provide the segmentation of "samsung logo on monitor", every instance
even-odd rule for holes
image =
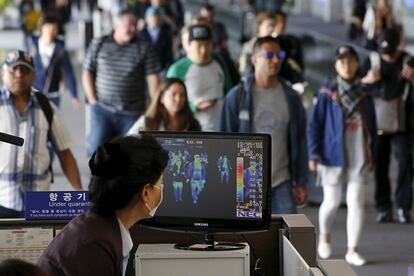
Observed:
[[[210,225],[207,223],[194,223],[194,226],[199,227],[207,227]]]

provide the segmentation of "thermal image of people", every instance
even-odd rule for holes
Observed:
[[[203,155],[195,154],[194,157],[194,161],[190,163],[189,162],[188,171],[188,175],[190,179],[191,187],[192,199],[194,204],[198,203],[199,196],[203,189],[206,181],[205,176],[206,165],[208,161],[207,159],[207,155]]]
[[[175,201],[178,202],[182,202],[183,200],[183,189],[185,178],[185,166],[184,157],[181,152],[179,150],[178,154],[174,153],[171,156],[171,163],[172,167],[170,168],[172,176],[172,184],[174,192]]]
[[[219,171],[220,183],[224,183],[227,185],[229,184],[230,176],[230,171],[232,168],[230,162],[230,161],[227,156],[228,155],[223,155],[225,156],[220,156],[217,162],[218,170]]]
[[[189,163],[190,154],[188,154],[190,153],[186,150],[185,149],[182,155],[182,159],[185,165],[188,163]]]

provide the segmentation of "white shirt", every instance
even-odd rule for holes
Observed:
[[[49,65],[54,52],[55,47],[55,43],[49,44],[50,45],[44,44],[40,38],[38,44],[39,50],[39,56],[40,54],[42,64],[44,68],[47,68]]]
[[[119,218],[117,217],[120,229],[122,242],[122,246],[123,264],[123,271],[122,275],[125,275],[126,270],[128,262],[129,254],[133,246],[132,238],[131,237],[129,232],[125,227]]]

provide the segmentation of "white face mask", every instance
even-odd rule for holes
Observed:
[[[157,206],[152,209],[149,207],[147,203],[145,203],[145,205],[149,211],[149,213],[150,217],[154,217],[155,214],[158,208],[161,204],[163,199],[163,184],[159,185],[161,186],[155,185],[151,186],[154,187],[160,190],[161,194],[159,204],[158,202]]]

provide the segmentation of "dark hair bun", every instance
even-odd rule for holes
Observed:
[[[89,161],[89,165],[92,175],[101,177],[105,179],[113,179],[119,176],[121,173],[125,159],[122,153],[121,149],[120,144],[110,143],[105,143],[96,150]]]

